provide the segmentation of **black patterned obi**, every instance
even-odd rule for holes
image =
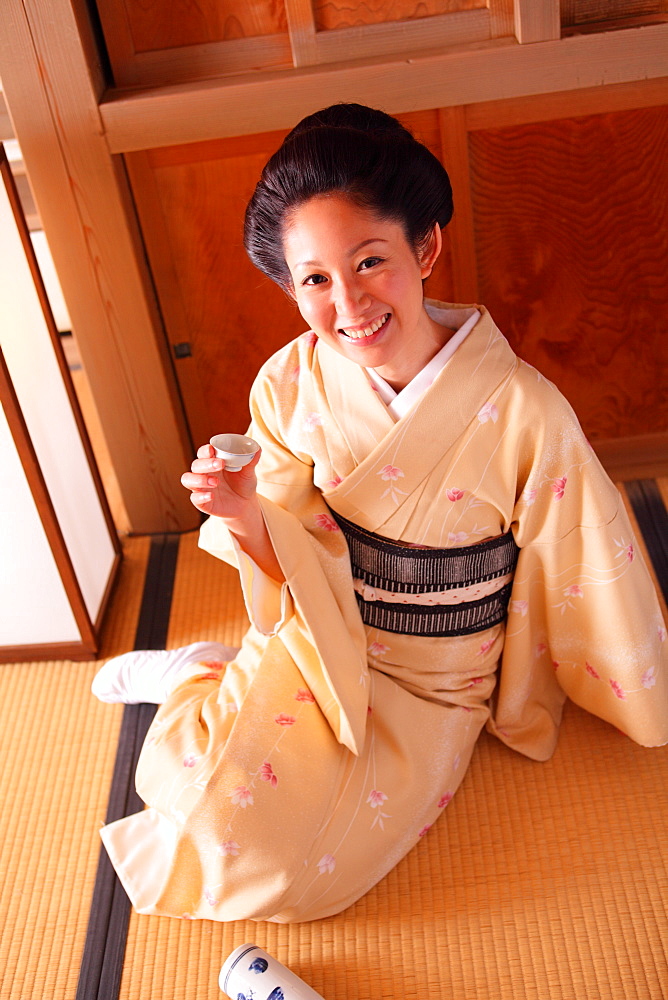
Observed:
[[[364,623],[387,632],[426,636],[458,636],[486,630],[505,620],[519,549],[511,532],[490,540],[468,546],[444,549],[412,547],[376,535],[347,520],[333,510],[332,514],[348,542],[357,601]]]

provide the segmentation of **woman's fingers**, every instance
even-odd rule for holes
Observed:
[[[181,483],[185,488],[193,490],[204,490],[218,484],[218,479],[214,476],[203,474],[196,474],[192,473],[184,473],[181,477]]]
[[[223,469],[224,463],[222,459],[214,457],[208,457],[198,458],[193,461],[191,465],[191,473],[204,474],[209,473],[214,475],[218,473]]]
[[[202,509],[211,504],[213,498],[211,493],[196,491],[190,493],[190,500],[198,509]]]

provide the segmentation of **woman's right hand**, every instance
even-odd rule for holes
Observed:
[[[285,579],[267,529],[256,490],[257,482],[255,471],[261,452],[257,452],[250,463],[236,472],[224,471],[224,460],[216,457],[212,445],[206,444],[198,449],[197,457],[191,465],[191,472],[184,474],[181,478],[182,485],[191,491],[191,502],[204,513],[225,519],[227,527],[236,538],[241,547],[267,575],[280,583]]]
[[[257,506],[255,469],[261,454],[259,449],[251,462],[236,472],[224,471],[224,460],[215,456],[214,449],[209,443],[198,448],[197,457],[193,462],[190,471],[181,477],[182,486],[191,491],[191,502],[204,513],[234,521],[243,521]]]

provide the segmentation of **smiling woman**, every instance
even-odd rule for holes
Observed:
[[[196,508],[210,515],[199,536],[202,548],[238,566],[252,624],[236,657],[202,663],[201,644],[168,653],[129,654],[103,667],[110,700],[131,700],[153,684],[160,707],[138,762],[137,789],[149,808],[104,828],[104,843],[135,905],[141,912],[210,919],[310,920],[334,914],[359,898],[414,847],[451,802],[484,726],[515,750],[542,761],[554,751],[563,701],[568,695],[645,746],[668,742],[666,632],[654,590],[618,494],[598,463],[565,399],[534,369],[518,359],[484,307],[426,302],[421,285],[441,251],[441,230],[453,213],[449,181],[440,163],[391,117],[370,108],[344,105],[323,110],[300,123],[267,165],[247,211],[245,237],[251,259],[294,298],[309,329],[264,363],[252,389],[250,435],[262,448],[245,468],[230,474],[207,444],[182,479]]]
[[[416,250],[408,243],[403,226],[397,222],[381,218],[369,209],[359,207],[345,194],[318,195],[292,211],[284,236],[285,255],[292,281],[290,288],[302,316],[321,340],[356,363],[374,369],[397,391],[404,388],[455,332],[431,320],[424,307],[422,281],[430,274],[441,247],[440,229],[435,227],[426,247]]]

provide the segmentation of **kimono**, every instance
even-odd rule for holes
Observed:
[[[484,726],[511,748],[539,761],[553,754],[565,697],[606,720],[643,746],[668,742],[666,632],[650,576],[641,558],[619,494],[604,472],[563,395],[532,367],[518,359],[483,307],[477,323],[414,406],[396,421],[362,369],[307,332],[278,352],[263,366],[252,389],[250,434],[263,446],[257,484],[263,513],[286,583],[268,579],[236,545],[219,518],[208,519],[199,542],[210,553],[237,565],[252,625],[235,660],[227,664],[203,664],[179,684],[157,714],[138,763],[137,789],[149,808],[103,829],[103,841],[137,911],[218,920],[306,921],[334,914],[356,901],[410,850],[449,806]],[[409,635],[365,625],[341,518],[380,538],[414,547],[458,550],[511,531],[519,550],[506,616],[491,628],[454,635]],[[459,327],[472,307],[444,307],[440,322]]]

